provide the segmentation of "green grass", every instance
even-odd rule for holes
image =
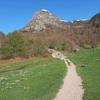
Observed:
[[[3,73],[0,73],[0,100],[52,100],[54,98],[60,87],[63,83],[63,79],[66,74],[66,70],[67,70],[64,62],[58,59],[50,58],[40,58],[36,59],[26,60],[25,61],[13,63],[6,64],[0,65],[0,71],[5,70],[10,70],[15,68],[19,68],[23,66],[28,66],[23,69],[15,71],[11,71]]]
[[[96,48],[94,49],[82,49],[78,52],[74,53],[67,53],[67,54],[72,61],[77,65],[77,70],[78,74],[82,77],[85,90],[84,100],[100,100],[100,48]]]

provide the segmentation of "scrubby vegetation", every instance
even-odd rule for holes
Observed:
[[[17,56],[21,57],[24,57],[26,54],[24,43],[24,40],[22,36],[20,36],[22,35],[16,32],[14,32],[12,33],[7,35],[5,42],[6,42],[5,45],[3,45],[1,49],[2,57],[3,58],[5,59],[15,57],[19,57]]]
[[[46,53],[48,53],[47,48],[55,49],[60,50],[70,50],[70,51],[75,49],[76,44],[72,41],[69,40],[71,39],[66,38],[68,34],[61,34],[57,33],[53,32],[55,33],[48,32],[50,33],[45,32],[41,33],[29,33],[29,34],[27,33],[23,34],[17,31],[14,31],[14,32],[7,35],[3,41],[5,42],[3,43],[2,44],[0,50],[0,58],[3,59],[7,59],[19,57],[26,57],[41,56],[45,56],[49,55]]]
[[[61,23],[61,27],[59,27],[55,25],[50,24],[46,24],[46,29],[44,29],[40,31],[31,30],[31,29],[27,31],[23,31],[19,30],[20,31],[15,31],[7,35],[4,35],[1,31],[0,34],[0,59],[6,59],[18,57],[28,57],[39,56],[39,55],[43,56],[47,56],[47,48],[55,49],[65,51],[77,51],[81,47],[88,48],[86,49],[95,48],[100,42],[100,13],[98,13],[89,20],[83,21],[73,21],[73,23],[69,22],[59,22],[60,25]]]

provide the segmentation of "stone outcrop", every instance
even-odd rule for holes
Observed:
[[[80,20],[82,21],[78,20],[77,22],[77,20],[72,22],[68,22],[64,20],[62,20],[55,15],[48,11],[44,9],[40,10],[38,10],[33,16],[32,18],[25,27],[20,30],[24,32],[25,30],[26,32],[29,31],[34,31],[32,32],[37,31],[39,31],[47,29],[49,27],[53,27],[51,26],[58,28],[63,28],[68,30],[69,28],[74,27],[83,27],[83,26],[87,21]]]
[[[46,25],[52,25],[59,26],[60,24],[59,25],[60,20],[61,19],[55,16],[55,15],[48,11],[44,9],[40,10],[38,10],[33,16],[31,20],[29,22],[22,30],[23,31],[42,31],[40,30],[46,29]]]

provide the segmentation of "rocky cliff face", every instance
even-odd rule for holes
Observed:
[[[60,23],[60,18],[56,17],[55,15],[48,11],[44,9],[40,10],[38,10],[33,16],[31,20],[29,22],[22,30],[25,31],[39,31],[45,29],[46,29],[46,25],[51,25],[60,26],[59,21]]]
[[[24,28],[20,30],[24,32],[24,31],[28,32],[26,31],[34,31],[32,32],[37,31],[39,31],[44,30],[48,28],[48,26],[50,27],[54,26],[53,27],[59,28],[63,28],[68,30],[69,28],[74,27],[83,27],[83,25],[88,21],[84,21],[80,20],[82,21],[77,21],[77,20],[73,22],[69,22],[62,20],[50,12],[44,9],[40,10],[38,10],[33,16],[32,18]]]

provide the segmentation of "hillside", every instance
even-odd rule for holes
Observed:
[[[69,42],[70,40],[70,42],[75,44],[79,46],[85,46],[87,45],[91,47],[96,46],[100,41],[100,24],[99,26],[100,22],[100,13],[99,13],[94,16],[89,20],[76,20],[72,22],[70,22],[64,21],[59,18],[50,12],[46,10],[42,9],[44,10],[39,10],[34,14],[32,18],[29,22],[25,27],[21,29],[21,32],[25,35],[29,37],[27,34],[31,33],[30,34],[30,36],[32,35],[33,37],[33,35],[38,33],[47,34],[47,35],[46,39],[52,36],[52,39],[56,39],[58,38],[59,39],[58,37],[62,38],[64,37],[67,39],[62,39],[60,40],[64,40],[66,42],[65,40],[67,40],[67,41],[70,46]],[[57,37],[57,38],[55,38],[55,33]],[[75,46],[74,48],[76,48]],[[39,38],[39,35],[38,36]]]
[[[11,33],[6,36],[6,39],[3,39],[1,34],[0,36],[1,40],[0,43],[4,45],[1,46],[2,49],[0,50],[1,56],[0,58],[8,58],[21,56],[22,57],[33,56],[42,55],[47,56],[47,52],[46,48],[48,48],[60,50],[76,51],[79,50],[80,46],[86,48],[92,48],[97,46],[100,42],[100,13],[99,13],[92,17],[91,18],[90,20],[75,20],[72,22],[68,22],[63,20],[59,18],[54,14],[49,11],[45,10],[46,9],[37,10],[29,22],[21,29],[17,31]]]

